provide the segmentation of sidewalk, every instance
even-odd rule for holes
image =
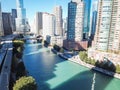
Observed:
[[[95,66],[94,65],[88,64],[84,62],[81,60],[80,61],[79,55],[75,55],[77,56],[73,56],[72,58],[68,58],[68,60],[81,65],[93,70],[100,72],[113,77],[120,79],[120,74],[109,71]],[[58,55],[58,54],[57,53],[57,55]]]
[[[0,66],[1,64],[3,59],[7,50],[5,45],[4,44],[0,50]]]
[[[6,44],[8,49],[5,51],[7,52],[3,63],[0,75],[0,90],[9,90],[9,86],[10,76],[11,69],[12,59],[12,43],[8,43]]]

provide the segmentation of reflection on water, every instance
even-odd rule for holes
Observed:
[[[104,75],[93,71],[87,68],[69,61],[65,60],[64,60],[60,58],[56,55],[51,52],[50,49],[44,47],[40,44],[29,44],[25,45],[24,57],[23,57],[26,68],[29,72],[29,75],[31,75],[36,79],[38,86],[38,90],[120,90],[120,80],[107,76]]]

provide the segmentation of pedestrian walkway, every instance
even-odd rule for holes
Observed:
[[[3,44],[1,49],[0,50],[0,69],[1,71],[1,66],[4,58],[6,54],[6,52],[7,50],[5,45]]]
[[[9,86],[10,76],[11,70],[12,56],[12,43],[7,43],[7,49],[8,47],[7,51],[4,61],[2,67],[0,75],[0,90],[9,90]]]

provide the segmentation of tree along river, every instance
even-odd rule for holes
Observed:
[[[120,90],[120,80],[109,76],[107,76],[103,74],[93,71],[85,67],[67,60],[62,59],[58,56],[52,53],[50,49],[48,48],[46,48],[40,44],[36,43],[38,44],[26,44],[25,47],[23,59],[26,68],[29,73],[29,75],[34,77],[36,81],[38,86],[38,90]]]

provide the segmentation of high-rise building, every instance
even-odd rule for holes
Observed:
[[[18,32],[22,32],[29,31],[28,25],[28,21],[26,17],[26,9],[24,7],[23,0],[16,0],[17,4],[17,12],[16,25],[16,29]]]
[[[63,21],[63,36],[65,36],[66,38],[67,30],[67,18],[64,18]]]
[[[120,52],[120,0],[114,0],[113,2],[113,6],[112,17],[112,21],[111,25],[110,36],[111,36],[112,36],[113,32],[113,27],[114,29],[114,34],[112,46],[111,45],[111,40],[109,40],[109,49],[111,49],[111,46],[113,50],[118,51],[119,50]],[[117,10],[116,11],[116,9],[117,9]],[[116,21],[116,22],[115,23],[115,21]],[[110,38],[111,38],[111,37],[110,37]]]
[[[52,36],[54,35],[55,29],[55,16],[52,14],[47,13],[43,13],[43,26],[42,35],[44,40],[46,40],[47,35]]]
[[[98,5],[98,10],[97,21],[96,32],[94,41],[94,45],[97,50],[107,51],[109,50],[113,50],[117,51],[120,50],[120,0],[99,0]]]
[[[1,0],[0,2],[0,36],[3,36],[4,34],[3,26],[2,17],[1,4]]]
[[[84,2],[82,1],[77,2],[71,1],[68,5],[68,26],[67,35],[67,39],[73,41],[82,41],[83,39],[83,27],[84,23],[83,25],[84,15]]]
[[[56,29],[55,27],[55,34],[58,35],[62,36],[63,35],[62,24],[63,23],[62,18],[62,7],[60,6],[56,6],[54,9],[53,15],[54,13],[55,17],[56,23],[55,25]]]
[[[94,38],[95,33],[96,29],[97,16],[97,11],[94,11],[92,15],[92,22],[90,34],[90,39],[93,40]]]
[[[84,17],[84,2],[81,0],[72,0],[68,5],[68,24],[67,28],[68,26],[67,31],[67,40],[64,40],[63,44],[63,48],[64,46],[67,50],[68,49],[83,50],[87,48],[87,41],[83,41],[83,31],[84,21],[83,23]]]
[[[89,32],[90,30],[90,16],[91,4],[91,0],[81,0],[84,1],[84,22],[83,35],[83,39],[88,39]]]
[[[13,31],[16,31],[16,23],[15,19],[17,18],[17,10],[16,9],[12,9],[12,19],[13,27]]]
[[[12,18],[11,13],[2,13],[3,26],[4,31],[4,35],[8,35],[12,34],[12,26],[13,28],[12,22]]]
[[[38,35],[42,35],[43,22],[43,16],[42,12],[36,12],[34,19],[34,28],[33,32]]]
[[[97,12],[98,2],[97,0],[93,0],[92,2],[91,11],[91,16],[90,23],[91,21],[90,25],[89,34],[91,40],[95,39],[94,38],[95,33],[96,29],[97,16]]]

